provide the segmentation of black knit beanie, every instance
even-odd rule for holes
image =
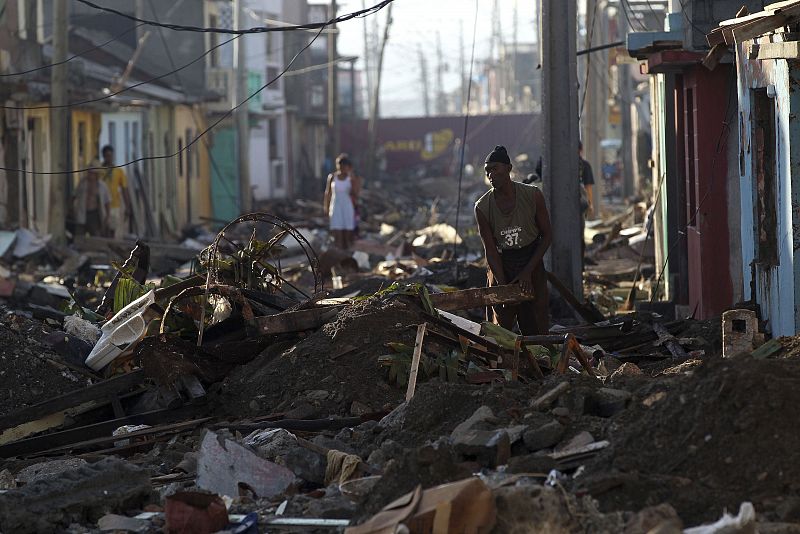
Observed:
[[[501,146],[496,146],[493,151],[488,154],[485,160],[485,163],[496,162],[500,163],[511,164],[510,158],[505,147]]]

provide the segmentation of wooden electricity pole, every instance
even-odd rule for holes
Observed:
[[[340,153],[340,140],[338,118],[338,67],[336,62],[337,56],[337,24],[331,24],[327,39],[328,57],[328,127],[331,138],[331,148],[332,156],[335,157]],[[331,0],[331,20],[337,17],[337,0]]]
[[[249,103],[245,103],[238,108],[235,113],[235,120],[237,135],[237,151],[240,198],[240,209],[242,213],[248,213],[252,211],[252,194],[249,163],[250,155],[249,132]],[[234,106],[244,102],[248,95],[248,74],[246,61],[245,36],[243,35],[234,41],[234,59],[236,67],[234,74],[235,81],[233,94]],[[243,8],[241,0],[234,0],[234,16],[235,26],[238,30],[243,28]]]
[[[543,115],[542,139],[543,155],[543,182],[553,228],[553,241],[549,256],[550,270],[573,294],[582,295],[581,222],[578,165],[578,108],[577,85],[576,34],[577,11],[576,0],[541,0]]]
[[[68,108],[54,108],[50,112],[51,142],[51,171],[58,173],[50,177],[50,195],[49,232],[55,241],[60,243],[65,241],[65,228],[68,199],[68,181],[70,177],[68,166],[69,129]],[[53,3],[53,60],[55,64],[51,72],[51,106],[65,106],[68,102],[68,68],[65,62],[68,52],[69,2],[56,0]]]
[[[390,3],[387,8],[384,29],[379,48],[376,69],[376,74],[374,88],[374,95],[368,123],[368,163],[367,167],[369,172],[368,176],[375,177],[377,171],[375,153],[377,146],[377,123],[380,113],[380,91],[385,50],[390,34],[390,28],[392,24],[392,9],[394,4]]]

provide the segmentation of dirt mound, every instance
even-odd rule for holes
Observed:
[[[397,342],[413,346],[417,325],[424,321],[421,309],[412,298],[390,296],[385,298],[372,298],[350,304],[339,313],[337,320],[327,325],[295,345],[277,346],[275,351],[268,349],[253,361],[233,371],[223,383],[221,397],[225,410],[233,414],[256,414],[286,410],[301,405],[310,406],[318,415],[352,414],[353,403],[357,402],[365,411],[379,411],[402,402],[405,390],[388,384],[386,369],[379,365],[378,358],[391,351],[384,345],[388,342]]]
[[[673,505],[687,525],[718,518],[723,509],[736,510],[742,501],[751,501],[759,512],[785,519],[785,500],[800,496],[800,465],[793,460],[800,449],[800,434],[792,431],[800,395],[800,367],[794,361],[780,360],[757,361],[750,358],[739,358],[731,360],[711,359],[690,373],[655,381],[638,390],[630,409],[619,416],[610,430],[612,446],[590,471],[609,467],[624,474],[622,486],[597,496],[606,509],[636,509],[666,501]]]
[[[43,331],[36,332],[14,331],[16,323],[12,322],[10,327],[5,324],[0,324],[0,416],[18,409],[44,400],[49,398],[85,387],[87,380],[70,371],[61,369],[46,360],[61,361],[60,357],[35,341],[45,336]]]

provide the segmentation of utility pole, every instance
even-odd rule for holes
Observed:
[[[383,31],[378,50],[373,105],[370,111],[370,115],[368,123],[368,163],[367,167],[369,176],[375,176],[377,170],[375,154],[377,147],[377,121],[380,115],[380,90],[382,78],[383,64],[386,46],[388,42],[390,34],[390,29],[393,22],[392,15],[392,9],[394,4],[390,3],[386,9],[386,20]]]
[[[443,78],[445,66],[442,56],[441,37],[440,33],[437,29],[436,36],[437,63],[436,86],[436,111],[437,115],[442,115],[446,112],[445,105],[445,99],[443,82]]]
[[[552,273],[576,295],[582,296],[581,225],[579,203],[580,199],[578,169],[578,108],[577,85],[576,34],[577,11],[576,0],[541,0],[543,103],[542,145],[543,149],[543,182],[553,228],[553,241],[549,254],[549,266]]]
[[[422,92],[424,108],[424,112],[426,117],[430,116],[430,106],[429,87],[428,80],[427,63],[420,44],[418,44],[418,55],[420,64],[421,78]]]
[[[600,75],[606,73],[607,65],[604,59],[605,55],[604,50],[584,55],[586,61],[585,102],[581,119],[582,125],[584,156],[591,166],[595,177],[595,183],[593,187],[593,216],[599,216],[602,207],[603,193],[601,142],[604,136],[605,121],[604,110],[607,105],[606,92],[607,87],[606,80]],[[590,48],[596,44],[604,43],[605,10],[600,8],[598,0],[586,0],[586,21],[587,33],[585,43],[585,48]]]
[[[633,153],[632,149],[633,143],[631,108],[632,97],[631,78],[628,64],[621,63],[617,59],[616,63],[619,99],[619,105],[621,113],[621,147],[623,182],[623,196],[628,197],[634,194]],[[621,8],[618,12],[618,27],[620,32],[625,32],[620,36],[624,38],[628,30],[627,21]]]
[[[61,243],[65,242],[65,230],[68,189],[68,181],[70,177],[68,165],[69,129],[68,108],[52,108],[50,112],[51,142],[51,171],[57,173],[50,178],[50,192],[49,231],[55,241]],[[68,73],[66,61],[68,49],[69,2],[55,0],[53,4],[53,60],[55,64],[51,72],[51,106],[62,106],[67,104],[68,94]]]
[[[330,31],[327,35],[328,55],[328,125],[331,142],[331,151],[334,156],[338,155],[340,151],[340,143],[338,117],[338,67],[336,62],[337,56],[337,38],[338,32],[336,23],[330,26]],[[330,11],[331,9],[331,20],[337,17],[337,0],[331,0]]]
[[[459,44],[460,56],[459,60],[460,64],[460,78],[461,82],[460,89],[460,98],[462,114],[466,114],[468,112],[467,105],[467,97],[466,62],[464,40],[464,30],[463,19],[461,19],[459,25]]]
[[[511,94],[512,98],[512,108],[510,111],[518,112],[522,111],[519,107],[521,96],[516,79],[517,70],[519,22],[518,0],[514,0],[513,15],[513,30],[512,53],[512,58],[510,67],[508,67],[507,92]],[[507,98],[505,104],[509,104]]]
[[[371,64],[371,49],[369,39],[369,34],[367,21],[368,17],[362,17],[363,30],[364,52],[363,51],[364,65],[364,70],[366,77],[366,84],[367,96],[366,101],[368,110],[372,108],[373,88],[373,76]],[[362,9],[366,9],[366,0],[362,0]]]
[[[235,111],[235,119],[237,134],[237,148],[239,181],[240,197],[240,209],[242,213],[248,213],[252,211],[252,195],[249,162],[249,106],[246,102]],[[246,36],[242,36],[234,41],[235,80],[233,93],[234,105],[244,102],[248,95],[248,78],[245,43]],[[237,29],[243,29],[243,8],[241,0],[234,0],[234,24]]]

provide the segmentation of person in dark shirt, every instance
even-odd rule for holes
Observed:
[[[583,188],[581,200],[581,204],[582,214],[585,215],[593,210],[593,186],[595,182],[591,166],[588,161],[583,158],[583,147],[582,142],[579,141],[579,174],[580,182]],[[585,193],[585,201],[584,198],[584,191]]]
[[[485,173],[492,187],[476,202],[475,211],[479,234],[483,244],[489,269],[489,286],[519,284],[522,293],[533,293],[534,300],[512,305],[493,306],[494,321],[510,331],[516,322],[523,335],[546,334],[549,330],[547,277],[542,258],[552,242],[552,229],[544,195],[537,187],[513,181],[510,176],[512,165],[506,149],[498,145],[485,159]]]

